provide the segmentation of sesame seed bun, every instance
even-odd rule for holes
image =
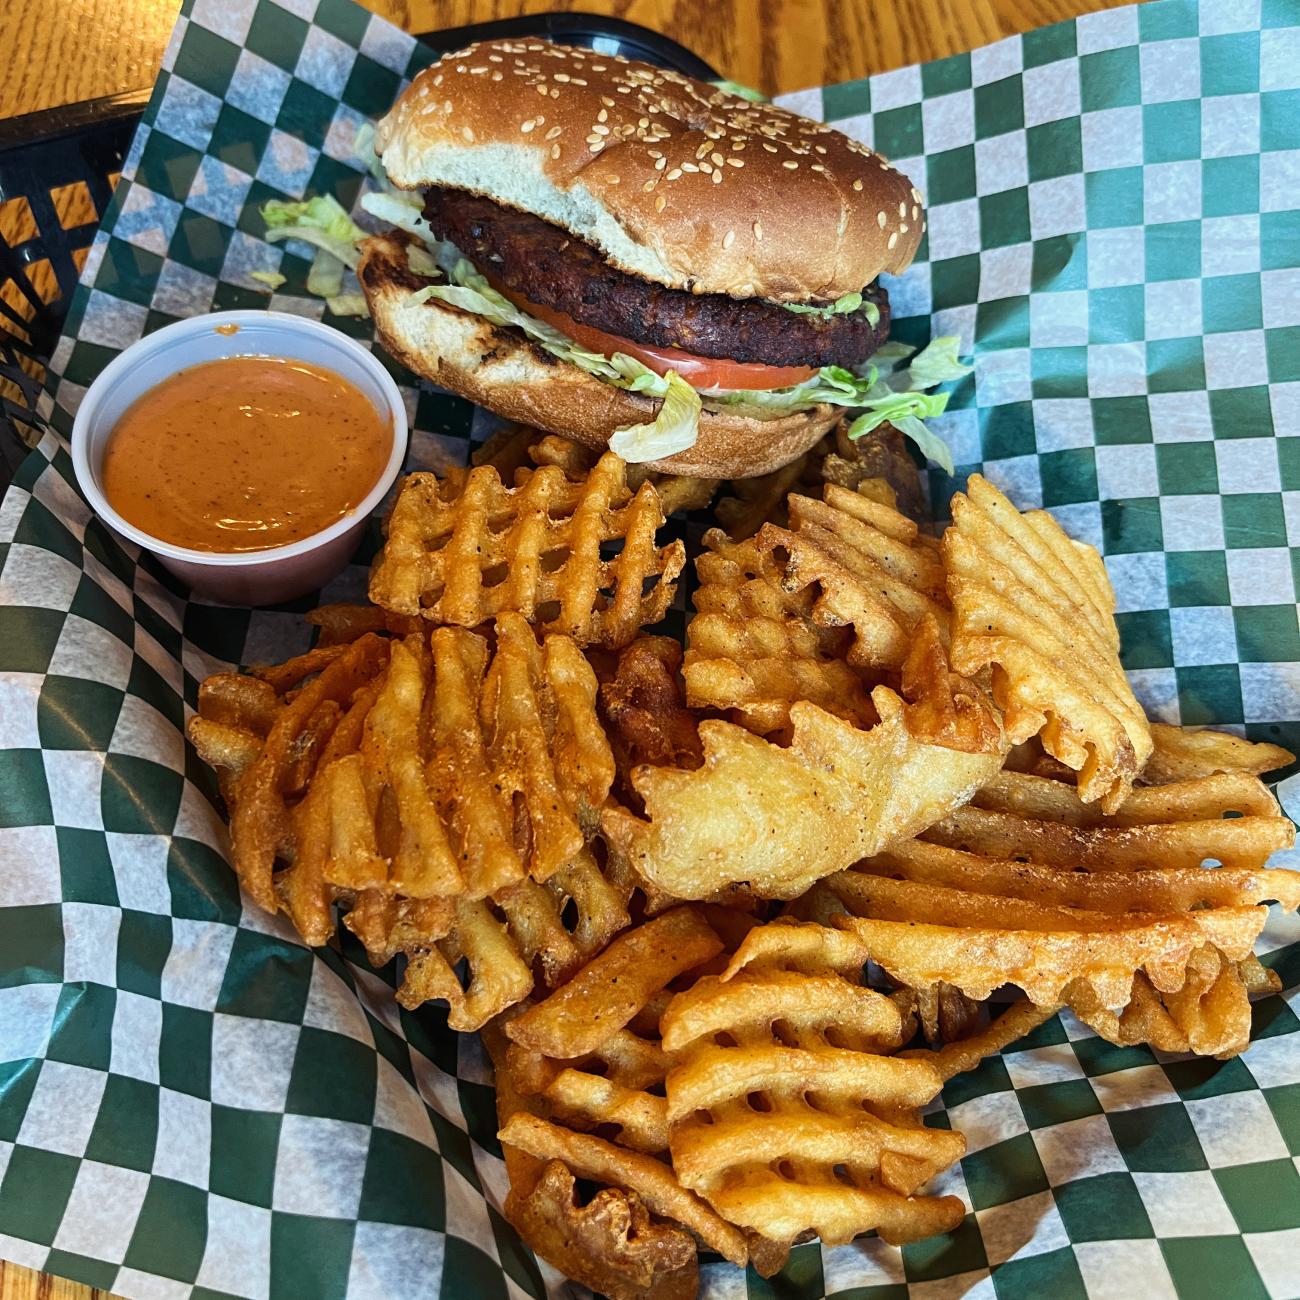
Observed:
[[[509,419],[554,433],[591,447],[603,448],[617,427],[654,420],[660,401],[619,389],[540,349],[516,330],[498,327],[478,316],[435,300],[408,306],[412,290],[425,283],[409,271],[404,235],[374,236],[363,242],[358,274],[380,340],[391,355],[417,374]],[[796,414],[769,419],[745,418],[725,408],[712,410],[706,398],[696,443],[687,450],[650,465],[652,469],[701,478],[742,478],[771,472],[810,449],[839,418],[839,410],[825,403]]]
[[[782,301],[830,300],[865,287],[882,272],[900,273],[911,263],[925,228],[920,196],[907,178],[865,146],[824,125],[772,105],[756,104],[702,82],[643,63],[532,39],[481,43],[445,57],[418,75],[378,126],[376,145],[391,181],[405,189],[445,186],[469,190],[562,227],[595,247],[618,269],[676,289]]]

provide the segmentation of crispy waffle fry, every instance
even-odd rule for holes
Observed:
[[[1000,769],[1004,748],[997,715],[978,689],[947,672],[934,624],[922,624],[903,676],[904,698],[882,686],[871,697],[882,721],[864,732],[805,701],[792,705],[793,740],[783,749],[724,721],[704,721],[699,727],[706,760],[698,771],[643,767],[633,773],[633,783],[645,802],[648,822],[622,809],[609,809],[602,820],[609,841],[645,879],[677,897],[707,897],[730,883],[747,881],[760,897],[795,898],[819,878],[921,830],[967,799]]]
[[[810,615],[821,627],[851,627],[854,635],[846,653],[849,664],[859,669],[901,668],[910,648],[914,629],[927,616],[934,618],[945,646],[948,638],[948,612],[943,569],[935,543],[920,533],[916,524],[896,510],[834,484],[826,484],[823,501],[792,494],[788,502],[790,529],[764,525],[756,540],[760,553],[783,553],[782,586],[791,591],[812,587],[818,592]]]
[[[1238,772],[1259,776],[1295,762],[1295,755],[1280,746],[1249,741],[1228,733],[1207,729],[1185,728],[1153,723],[1150,728],[1155,749],[1142,773],[1143,782],[1156,785],[1185,781],[1219,772]]]
[[[512,1014],[501,1024],[509,1044],[493,1050],[497,1066],[531,1113],[508,1116],[500,1135],[504,1144],[541,1160],[560,1159],[572,1173],[640,1198],[651,1213],[683,1225],[734,1262],[743,1263],[748,1254],[744,1237],[677,1182],[667,1161],[666,1103],[661,1093],[667,1061],[659,1043],[658,1022],[671,983],[686,971],[699,968],[724,952],[724,942],[697,908],[679,908],[618,936],[609,947],[545,1000]]]
[[[994,664],[994,696],[1006,713],[1007,734],[1014,745],[1040,733],[1045,750],[1077,773],[1082,798],[1113,812],[1142,770],[1153,747],[1148,725],[1119,663],[1113,592],[1095,549],[1070,540],[1051,516],[1040,510],[1021,515],[1002,493],[977,474],[970,477],[966,493],[953,497],[953,524],[943,536],[942,551],[953,608],[953,664],[968,676]]]
[[[626,1026],[649,999],[684,971],[700,965],[723,950],[723,944],[700,913],[690,908],[678,908],[624,934],[565,986],[555,991],[547,1000],[511,1021],[506,1029],[511,1040],[553,1058],[571,1058],[595,1051],[610,1035]]]
[[[304,615],[305,622],[320,629],[316,649],[322,649],[349,643],[368,633],[375,633],[405,636],[420,630],[421,624],[419,619],[395,615],[371,605],[339,603],[318,606]]]
[[[634,493],[647,481],[656,489],[664,515],[706,508],[713,499],[719,480],[696,478],[648,470],[643,464],[629,464],[626,469],[628,486]],[[572,479],[580,479],[591,470],[598,458],[598,453],[592,449],[551,434],[543,436],[539,432],[538,439],[529,449],[529,458],[537,465],[555,464],[564,469]]]
[[[514,611],[548,631],[569,634],[581,644],[625,645],[640,627],[660,620],[671,602],[685,553],[680,541],[657,547],[654,537],[664,518],[655,488],[645,482],[633,496],[626,483],[624,462],[608,452],[579,483],[554,464],[517,472],[515,488],[504,487],[495,469],[485,465],[443,482],[427,472],[407,476],[388,522],[388,538],[371,574],[370,597],[376,604],[397,614],[418,615],[435,622],[471,628],[503,612]],[[601,547],[621,541],[622,550],[611,559],[602,558]]]
[[[821,920],[835,920],[836,903],[850,915],[839,919],[869,946],[872,956],[894,979],[917,988],[945,980],[975,998],[984,998],[1003,983],[1015,983],[1040,1007],[1073,1000],[1066,990],[1089,989],[1097,1006],[1116,1010],[1128,1004],[1135,973],[1144,969],[1154,988],[1166,994],[1181,988],[1192,952],[1209,942],[1235,961],[1246,960],[1266,915],[1261,903],[1274,898],[1288,908],[1300,907],[1300,874],[1284,871],[1152,867],[1132,872],[1066,869],[980,855],[922,841],[905,843],[826,880],[820,890],[821,904],[808,909]]]
[[[1023,1037],[1056,1014],[1056,1007],[1038,1007],[1027,999],[1016,1002],[1007,1008],[994,1020],[978,1032],[948,1042],[938,1050],[916,1049],[899,1053],[904,1058],[924,1060],[933,1066],[945,1083],[954,1076],[977,1068],[983,1060],[998,1053],[1012,1043]]]
[[[1258,778],[1241,773],[1225,773],[1168,785],[1134,790],[1109,817],[1097,815],[1071,786],[1043,778],[1004,771],[974,796],[971,804],[940,819],[922,834],[930,841],[994,857],[1021,857],[1044,865],[1093,871],[1139,871],[1151,866],[1197,868],[1209,858],[1235,869],[1261,868],[1272,852],[1294,846],[1296,829]]]
[[[701,978],[671,1002],[663,1017],[664,1046],[674,1061],[666,1082],[673,1167],[684,1185],[698,1192],[727,1219],[782,1247],[812,1232],[828,1244],[840,1244],[872,1228],[893,1244],[952,1229],[965,1215],[960,1199],[913,1196],[924,1183],[965,1153],[960,1133],[923,1127],[916,1110],[939,1093],[940,1073],[928,1062],[880,1054],[897,1049],[907,1031],[897,1004],[860,983],[868,949],[846,934],[797,923],[777,922],[753,929],[721,975]],[[781,1252],[769,1253],[765,1263],[779,1266]]]
[[[226,768],[229,783],[233,864],[242,886],[264,910],[276,911],[273,871],[277,858],[292,847],[291,804],[302,794],[352,695],[377,677],[387,663],[390,642],[371,633],[348,645],[309,653],[278,668],[265,683],[271,695],[252,686],[237,687],[227,674],[200,691],[200,712],[188,731],[201,756],[210,756]],[[273,712],[271,700],[294,685],[294,698]],[[232,725],[229,710],[247,708],[248,726]],[[261,741],[254,757],[246,737],[252,735]],[[269,721],[263,737],[257,731]]]
[[[876,721],[876,714],[860,675],[844,661],[848,635],[841,629],[820,626],[812,620],[813,592],[783,590],[779,566],[770,556],[760,553],[752,541],[733,542],[717,529],[706,532],[703,552],[695,559],[699,584],[694,597],[695,613],[688,626],[685,671],[688,700],[693,706],[727,710],[730,718],[758,735],[788,732],[791,704],[802,699],[862,726]]]
[[[504,1214],[532,1250],[570,1277],[616,1300],[694,1300],[698,1286],[697,1245],[691,1234],[674,1223],[654,1219],[638,1194],[616,1186],[602,1189],[584,1205],[579,1203],[573,1172],[560,1160],[543,1161],[508,1143],[503,1148],[509,1185]],[[503,1019],[484,1027],[484,1040],[494,1063],[498,1121],[503,1130],[515,1114],[537,1114],[549,1105],[531,1094],[536,1090],[522,1087],[511,1066]]]
[[[697,719],[684,705],[680,671],[683,654],[680,643],[669,637],[641,636],[620,652],[613,672],[600,683],[599,705],[621,785],[637,763],[684,768],[698,767],[702,759]]]

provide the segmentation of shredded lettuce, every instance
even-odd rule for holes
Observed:
[[[329,298],[340,294],[342,290],[344,263],[330,252],[324,249],[318,249],[309,271],[306,281],[306,288],[309,293],[320,297]]]
[[[698,426],[702,403],[699,393],[674,372],[666,374],[667,390],[655,419],[651,422],[618,427],[609,440],[609,448],[629,463],[638,463],[665,458],[693,446],[698,436]]]
[[[357,266],[359,258],[354,242],[366,236],[332,195],[324,195],[301,201],[269,200],[262,208],[262,215],[267,225],[266,238],[270,243],[292,238],[299,239],[327,252],[352,270]]]
[[[358,129],[354,138],[353,154],[366,168],[374,180],[387,187],[389,183],[386,173],[374,147],[376,129],[373,122],[365,121]]]
[[[360,205],[365,211],[427,243],[435,242],[431,230],[422,215],[422,204],[417,195],[396,190],[389,192],[370,191],[361,197]]]
[[[799,385],[767,391],[694,390],[674,372],[661,375],[621,352],[608,356],[581,348],[564,333],[526,313],[492,287],[478,269],[452,245],[443,243],[429,259],[447,275],[448,283],[427,285],[407,296],[405,306],[416,306],[433,298],[482,317],[497,325],[516,327],[548,352],[617,387],[665,399],[655,421],[618,430],[610,446],[628,461],[659,459],[694,445],[703,399],[739,409],[743,414],[774,418],[824,403],[863,411],[850,426],[849,435],[856,438],[887,421],[913,439],[928,457],[952,472],[950,449],[922,421],[945,410],[949,394],[923,391],[968,373],[971,368],[957,359],[958,340],[951,336],[936,339],[920,352],[894,341],[883,346],[862,376],[843,367],[827,366]]]
[[[862,293],[857,291],[840,296],[833,304],[819,305],[792,303],[782,304],[786,310],[799,314],[815,315],[827,319],[833,316],[861,311],[872,327],[879,323],[880,313],[878,306],[874,302],[864,301]]]
[[[249,273],[251,278],[268,286],[273,293],[286,282],[287,277],[276,271],[254,271]]]
[[[368,317],[370,313],[364,294],[358,293],[345,293],[328,296],[326,304],[330,312],[336,316],[357,317]]]
[[[435,257],[427,248],[420,244],[412,244],[407,246],[407,254],[408,266],[414,274],[430,278],[435,278],[441,274],[441,270]]]

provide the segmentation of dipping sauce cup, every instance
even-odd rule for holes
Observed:
[[[230,604],[261,605],[285,601],[322,587],[344,568],[355,551],[369,516],[381,503],[403,467],[408,441],[407,415],[397,386],[382,365],[360,344],[331,327],[290,314],[255,309],[208,314],[172,324],[142,338],[112,361],[88,388],[75,417],[71,450],[78,483],[92,509],[115,534],[147,550],[198,595]],[[362,392],[391,431],[392,444],[381,475],[352,512],[307,537],[280,546],[230,553],[186,548],[150,535],[118,514],[104,494],[102,469],[105,449],[115,426],[136,400],[181,370],[229,357],[271,357],[305,362],[336,374]],[[196,422],[195,439],[204,436]]]

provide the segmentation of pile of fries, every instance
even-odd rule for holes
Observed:
[[[864,450],[833,438],[778,475],[731,487],[702,542],[686,645],[645,631],[670,609],[687,559],[683,543],[660,538],[668,512],[706,507],[720,485],[645,473],[524,428],[494,438],[470,469],[406,479],[372,573],[369,604],[315,610],[316,648],[284,664],[207,678],[188,734],[217,775],[230,815],[233,866],[254,904],[285,912],[310,944],[330,942],[339,916],[378,967],[396,960],[401,1004],[445,1003],[451,1028],[482,1033],[493,1060],[510,1191],[504,1211],[531,1248],[569,1276],[613,1297],[694,1296],[700,1247],[770,1275],[800,1240],[842,1243],[871,1230],[893,1244],[955,1229],[966,1212],[960,1199],[923,1190],[966,1150],[961,1133],[926,1126],[921,1114],[945,1083],[1066,1007],[1110,1041],[1228,1058],[1248,1046],[1251,996],[1278,987],[1253,950],[1271,903],[1300,908],[1300,874],[1266,866],[1295,832],[1259,776],[1293,760],[1279,747],[1148,722],[1121,670],[1113,593],[1098,553],[974,475],[939,539],[898,508],[921,499],[910,465],[886,436]]]

